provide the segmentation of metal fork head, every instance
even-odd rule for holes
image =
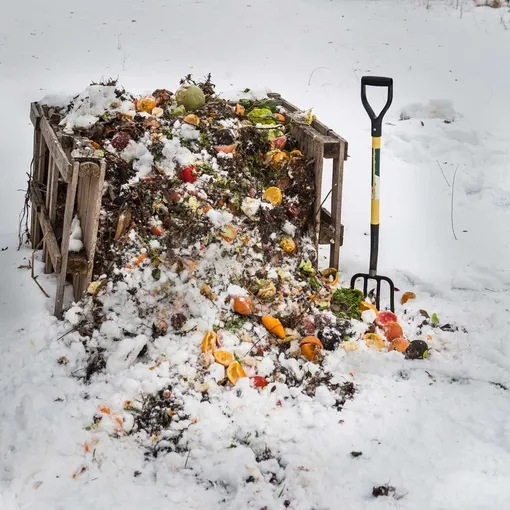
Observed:
[[[374,280],[376,284],[375,291],[375,305],[378,310],[380,309],[381,291],[381,283],[386,282],[389,287],[390,309],[393,313],[395,310],[395,288],[393,283],[391,279],[385,276],[377,275],[372,275],[364,273],[358,273],[353,276],[351,280],[351,288],[354,289],[358,279],[363,279],[363,293],[366,298],[368,295],[368,286],[370,280]]]

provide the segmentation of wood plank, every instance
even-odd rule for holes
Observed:
[[[55,272],[59,272],[61,265],[61,253],[51,224],[49,218],[48,213],[39,188],[38,184],[33,181],[30,184],[30,193],[32,202],[38,212],[38,216],[43,235],[45,236],[45,241]]]
[[[69,183],[71,176],[71,171],[72,167],[53,129],[46,118],[47,117],[41,117],[41,130],[51,155],[55,161],[56,165],[64,180]]]
[[[106,167],[106,163],[103,159],[100,164],[97,177],[91,177],[91,187],[89,191],[89,212],[85,231],[84,232],[84,241],[86,238],[86,250],[89,266],[87,274],[80,277],[80,299],[82,293],[86,291],[93,275],[93,266],[96,248],[102,201],[102,194],[104,183]]]
[[[47,191],[46,198],[46,207],[47,205],[49,219],[53,228],[55,226],[57,202],[58,198],[58,171],[56,167],[55,160],[50,156]],[[47,274],[52,272],[52,265],[50,257],[45,257],[45,265],[44,272]]]
[[[49,194],[51,174],[52,159],[50,154],[47,159],[47,167],[44,172],[44,178],[43,182],[44,186],[42,188],[44,191],[44,198],[47,212],[48,210],[50,192]],[[45,243],[43,243],[42,254],[42,260],[45,264],[45,273],[46,271],[46,263],[49,258],[47,252],[47,247]],[[49,217],[49,211],[48,213],[48,219]],[[51,218],[50,221],[51,224]]]
[[[332,184],[331,212],[332,226],[334,230],[334,241],[330,247],[330,267],[339,268],[340,258],[340,250],[343,243],[343,229],[341,221],[342,213],[343,178],[343,165],[345,158],[344,152],[345,150],[345,145],[341,143],[341,149],[337,157],[333,159]]]
[[[80,169],[79,173],[77,194],[76,199],[76,212],[80,220],[82,231],[82,240],[83,238],[83,232],[85,225],[88,207],[87,201],[88,199],[88,176],[84,175]],[[73,276],[73,292],[76,301],[76,296],[80,293],[82,277],[78,275]],[[83,240],[85,248],[85,240]]]
[[[37,130],[39,139],[38,150],[36,154],[36,158],[34,161],[34,168],[33,172],[32,179],[37,185],[44,183],[44,179],[46,171],[47,162],[49,157],[49,155],[44,138],[40,130]],[[38,226],[36,227],[35,236],[32,236],[33,246],[33,250],[37,246],[42,238],[42,233],[38,221]]]
[[[33,203],[31,205],[31,223],[30,234],[32,249],[36,248],[42,238],[41,228],[40,227],[37,210]],[[36,178],[39,174],[40,156],[39,158],[40,146],[42,142],[42,136],[39,129],[35,128],[34,130],[33,151],[33,159],[32,164],[31,179]]]
[[[79,171],[79,163],[75,162],[70,173],[70,181],[68,185],[64,218],[63,232],[62,236],[61,253],[62,258],[60,272],[57,281],[57,286],[55,304],[54,314],[59,320],[62,316],[64,293],[67,274],[67,268],[69,249],[70,234],[77,188]]]
[[[322,183],[324,159],[324,148],[318,139],[312,138],[309,142],[309,156],[314,158],[315,188],[314,213],[314,244],[317,254],[319,253],[319,241],[321,218],[322,188]],[[318,267],[318,256],[316,262],[316,267]]]

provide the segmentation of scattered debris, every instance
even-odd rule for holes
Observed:
[[[383,485],[376,487],[374,487],[372,491],[372,495],[375,497],[385,496],[389,496],[395,494],[395,487],[387,485]]]

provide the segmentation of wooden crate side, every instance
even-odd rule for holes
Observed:
[[[57,280],[57,284],[55,304],[54,314],[59,320],[62,316],[64,293],[67,275],[67,267],[69,246],[72,218],[73,220],[74,207],[78,182],[79,168],[79,163],[75,162],[70,173],[70,181],[68,185],[66,200],[61,249],[61,254],[62,258],[61,265],[61,269]]]

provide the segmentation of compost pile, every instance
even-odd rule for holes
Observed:
[[[303,155],[289,131],[293,122],[312,122],[311,112],[291,115],[268,97],[256,98],[247,90],[235,101],[229,102],[216,95],[210,77],[198,84],[187,76],[175,93],[161,88],[146,96],[132,96],[113,82],[92,85],[65,107],[53,109],[64,132],[87,139],[91,151],[106,158],[107,166],[93,281],[85,298],[65,314],[78,333],[85,352],[87,366],[77,374],[89,383],[93,378],[126,373],[141,384],[125,388],[125,400],[116,404],[121,420],[108,408],[102,408],[91,424],[91,430],[110,422],[115,434],[138,433],[154,450],[184,451],[183,431],[193,423],[185,410],[185,400],[190,396],[202,403],[227,392],[248,386],[262,392],[291,391],[292,396],[304,395],[314,398],[317,391],[338,411],[355,392],[353,383],[328,368],[328,353],[349,352],[358,349],[395,350],[415,359],[427,356],[426,342],[410,344],[395,313],[378,311],[359,291],[341,287],[336,269],[317,270],[312,228],[314,187],[313,162]],[[405,318],[416,335],[426,336],[431,320],[418,313]]]

